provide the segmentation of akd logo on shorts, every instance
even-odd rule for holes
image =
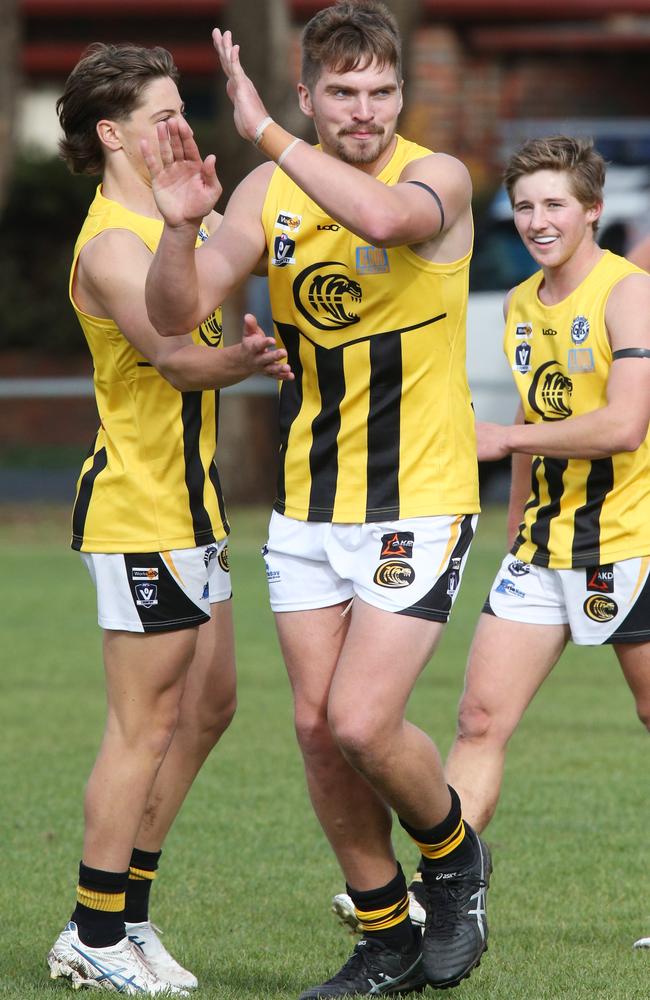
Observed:
[[[596,567],[590,567],[586,569],[586,591],[610,594],[614,592],[614,572],[613,563]]]
[[[413,547],[414,543],[414,532],[395,532],[382,535],[381,546],[380,559],[389,558],[412,558]]]
[[[398,560],[393,560],[380,564],[377,568],[373,578],[373,582],[382,587],[393,589],[397,589],[406,587],[412,584],[415,578],[415,572],[412,566]]]
[[[618,613],[618,607],[615,601],[611,598],[599,595],[592,595],[584,601],[583,609],[586,615],[592,620],[599,623],[609,622],[615,618]]]

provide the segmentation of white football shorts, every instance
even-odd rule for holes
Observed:
[[[446,622],[459,589],[463,571],[475,531],[477,515],[433,516],[363,524],[346,524],[301,521],[273,512],[270,523],[268,541],[261,551],[264,558],[272,610],[279,612],[316,609],[351,600],[355,596],[380,609],[439,622]]]
[[[534,624],[569,625],[573,642],[586,645],[644,642],[650,640],[650,555],[587,568],[550,569],[523,562],[510,553],[504,559],[496,576],[483,610],[504,619]]]
[[[132,554],[80,553],[97,589],[98,623],[103,629],[139,632],[158,632],[184,629],[200,625],[210,619],[210,604],[228,600],[231,595],[227,539],[196,548]]]

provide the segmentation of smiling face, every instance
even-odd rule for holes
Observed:
[[[374,59],[367,67],[343,72],[336,72],[325,67],[313,88],[309,90],[303,84],[299,84],[300,106],[304,113],[313,119],[323,150],[351,165],[373,167],[383,159],[393,141],[402,104],[401,84],[393,66],[380,67]]]
[[[540,170],[522,176],[514,183],[513,194],[514,222],[522,241],[539,266],[551,268],[558,267],[584,250],[588,251],[592,249],[594,241],[593,225],[601,215],[602,203],[587,207],[578,200],[572,190],[570,174],[566,171],[554,170]]]

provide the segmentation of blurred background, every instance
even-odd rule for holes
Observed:
[[[215,152],[224,191],[222,209],[235,183],[258,162],[256,151],[237,137],[210,38],[212,27],[231,28],[242,49],[242,60],[274,116],[299,135],[312,138],[295,102],[300,30],[323,0],[0,0],[0,502],[72,501],[78,467],[96,431],[90,359],[66,293],[73,244],[98,180],[69,176],[56,154],[58,127],[54,107],[66,77],[87,45],[94,41],[127,41],[168,47],[180,68],[188,116],[204,154]],[[468,326],[468,370],[478,417],[508,423],[517,406],[509,371],[501,352],[503,293],[534,269],[516,236],[500,178],[505,157],[525,137],[556,132],[591,135],[610,164],[600,242],[623,253],[650,231],[650,0],[394,0],[388,3],[401,24],[405,45],[405,107],[399,131],[407,137],[462,158],[474,179],[476,231]],[[227,498],[234,503],[270,503],[275,490],[275,395],[272,385],[251,382],[223,393],[219,463]],[[253,279],[226,307],[227,340],[238,339],[243,309],[251,309],[270,327],[264,279]],[[507,492],[508,467],[482,469],[483,501],[503,499]]]

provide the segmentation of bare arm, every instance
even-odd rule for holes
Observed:
[[[498,459],[515,452],[531,455],[546,455],[550,457],[595,459],[637,449],[646,437],[650,420],[650,357],[627,357],[613,360],[607,385],[607,404],[596,410],[560,421],[506,427],[495,424],[477,424],[478,456],[488,460]],[[636,347],[650,352],[650,277],[633,274],[620,281],[613,290],[608,300],[605,319],[612,351]]]
[[[471,183],[468,171],[460,161],[444,154],[435,154],[410,163],[403,173],[398,184],[387,186],[368,173],[299,141],[275,122],[265,128],[258,148],[275,161],[286,153],[281,168],[325,211],[348,229],[376,247],[421,244],[451,229],[459,218],[469,211],[471,199]],[[240,135],[251,142],[255,139],[260,124],[269,116],[253,84],[244,71],[239,60],[239,46],[233,45],[230,33],[214,30],[213,40],[228,81],[227,92],[233,103],[235,123]],[[418,181],[433,189],[440,200],[418,185],[406,181]]]
[[[286,351],[275,349],[275,341],[265,336],[252,315],[246,315],[241,343],[220,349],[208,349],[194,343],[189,333],[171,338],[162,338],[148,320],[144,298],[144,284],[152,256],[138,236],[126,230],[112,230],[104,233],[88,243],[80,253],[73,291],[76,303],[85,312],[113,320],[127,340],[141,354],[179,391],[219,388],[237,383],[256,373],[283,380],[293,377],[286,362]]]
[[[233,194],[222,224],[203,246],[196,250],[196,235],[202,218],[211,209],[220,186],[215,173],[213,156],[201,159],[188,124],[183,119],[171,120],[158,125],[159,150],[152,150],[145,140],[141,144],[144,157],[151,176],[153,193],[165,223],[162,236],[147,277],[145,293],[148,313],[152,324],[164,336],[176,336],[196,327],[255,269],[266,249],[261,212],[270,173],[267,165],[252,172]]]

